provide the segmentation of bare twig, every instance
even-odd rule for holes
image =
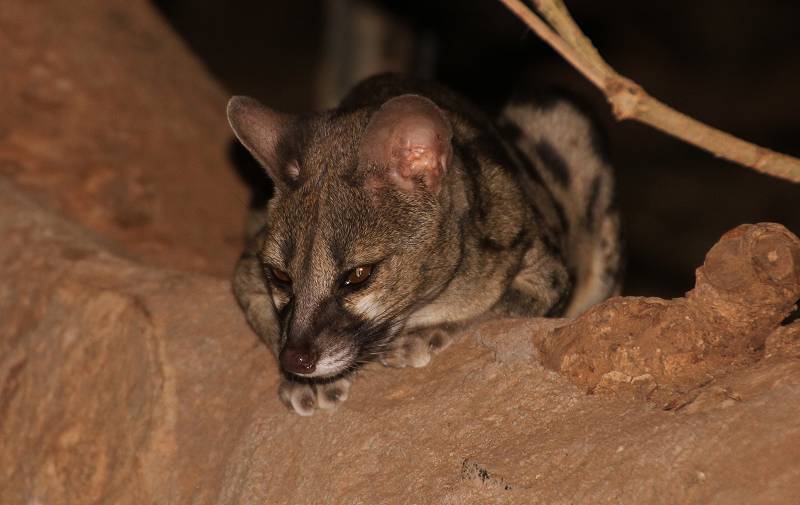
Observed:
[[[583,75],[605,94],[618,120],[631,119],[642,122],[727,160],[749,167],[766,174],[800,184],[800,160],[756,145],[704,124],[675,110],[646,93],[642,87],[618,73],[602,59],[599,53],[574,21],[562,0],[532,0],[542,16],[537,15],[520,0],[499,0]]]

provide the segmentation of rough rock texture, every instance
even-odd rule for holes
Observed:
[[[220,93],[144,3],[82,1],[7,2],[0,11],[0,44],[4,76],[0,192],[0,504],[213,504],[610,503],[784,504],[800,502],[800,323],[778,326],[798,297],[798,239],[776,225],[738,227],[711,250],[693,291],[683,300],[614,298],[577,320],[492,321],[476,325],[427,368],[408,370],[364,369],[342,409],[302,419],[286,411],[275,396],[278,378],[273,358],[250,332],[232,298],[228,279],[207,274],[227,270],[237,246],[227,236],[239,230],[244,211],[226,184],[237,184],[226,162],[227,141]],[[35,79],[37,64],[50,65],[68,79]],[[111,124],[131,126],[121,140],[106,139]],[[67,89],[53,112],[45,101]],[[142,220],[119,220],[126,212],[151,216]],[[139,195],[136,180],[147,180],[147,199]],[[174,152],[160,151],[160,137]],[[196,100],[201,89],[209,103]]]
[[[557,373],[540,366],[534,344],[556,331],[594,332],[592,314],[575,321],[497,321],[478,325],[426,369],[400,371],[371,368],[361,374],[347,403],[338,411],[301,419],[285,410],[275,397],[277,378],[272,358],[251,335],[231,297],[227,280],[150,268],[113,256],[82,230],[32,203],[13,184],[0,183],[1,276],[0,309],[5,324],[0,329],[0,422],[0,503],[511,503],[794,503],[800,496],[800,365],[796,355],[797,323],[770,335],[769,354],[753,364],[722,369],[668,410],[631,396],[587,395]],[[618,318],[615,328],[639,339],[640,320]],[[595,353],[602,357],[605,343],[598,338]],[[625,304],[624,298],[606,304]]]
[[[780,224],[741,225],[725,235],[709,252],[702,267],[698,269],[696,286],[685,297],[672,300],[633,297],[611,299],[593,308],[581,317],[581,325],[572,324],[557,328],[548,334],[540,332],[536,338],[548,366],[565,374],[588,391],[628,389],[650,399],[664,399],[707,382],[717,371],[749,364],[762,356],[767,339],[774,330],[776,334],[771,340],[771,353],[791,353],[790,330],[778,328],[782,321],[791,313],[800,297],[800,240]]]
[[[114,249],[120,254],[161,266],[226,274],[239,249],[246,192],[227,159],[230,140],[224,109],[227,98],[146,1],[56,0],[35,1],[9,0],[0,8],[0,90],[0,174],[12,178],[55,212],[63,213],[123,247]]]

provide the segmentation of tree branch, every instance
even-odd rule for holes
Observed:
[[[642,87],[617,72],[603,60],[599,53],[575,22],[562,0],[532,0],[541,17],[519,0],[499,0],[591,82],[606,95],[616,118],[620,120],[632,119],[644,123],[729,161],[752,168],[762,173],[800,184],[800,160],[748,142],[698,121],[670,107],[649,95]]]

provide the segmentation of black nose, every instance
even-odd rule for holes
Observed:
[[[298,374],[312,374],[315,369],[318,357],[314,351],[307,347],[301,348],[287,347],[282,350],[279,358],[282,368],[288,372]]]

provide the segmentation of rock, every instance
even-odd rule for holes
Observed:
[[[767,338],[772,334],[771,347],[782,346],[791,353],[789,330],[779,330],[781,322],[793,311],[800,294],[800,240],[779,224],[763,223],[755,225],[743,225],[728,233],[709,251],[704,264],[697,272],[697,285],[685,298],[666,300],[650,298],[613,298],[594,307],[576,320],[547,331],[536,332],[533,337],[547,366],[563,373],[585,390],[619,390],[618,385],[632,382],[633,377],[648,377],[657,387],[655,398],[661,402],[678,392],[690,390],[705,382],[708,376],[761,359]]]
[[[77,2],[9,0],[0,11],[0,72],[3,76],[2,118],[0,122],[0,174],[11,178],[48,208],[64,215],[110,240],[116,253],[159,266],[227,275],[239,251],[246,207],[247,191],[230,164],[231,137],[225,116],[226,95],[147,2],[84,0]]]
[[[278,380],[274,360],[249,331],[224,279],[148,267],[114,256],[85,231],[31,202],[12,184],[0,182],[0,276],[4,281],[1,296],[0,359],[0,502],[5,503],[344,503],[583,503],[594,502],[637,503],[785,503],[797,494],[800,453],[800,361],[774,357],[730,372],[675,412],[654,409],[636,397],[584,395],[559,375],[545,369],[533,359],[501,359],[483,344],[496,331],[499,341],[516,334],[511,323],[489,322],[469,330],[482,340],[464,338],[426,368],[400,371],[369,367],[356,380],[349,400],[338,411],[301,419],[284,409],[275,395]],[[626,377],[622,383],[650,385],[651,377],[612,373],[605,377]],[[551,331],[554,325],[531,322],[516,322],[527,331]]]
[[[800,321],[796,321],[788,325],[779,327],[772,332],[767,338],[765,342],[765,353],[766,357],[779,356],[800,357]]]

